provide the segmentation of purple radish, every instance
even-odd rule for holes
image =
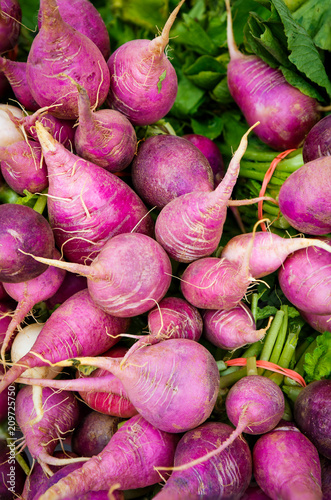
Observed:
[[[166,295],[171,282],[171,262],[164,249],[152,238],[146,235],[138,233],[122,233],[108,240],[90,266],[46,258],[48,264],[88,277],[88,289],[93,300],[97,306],[107,313],[119,317],[133,317],[148,311]]]
[[[58,392],[48,388],[43,388],[42,400],[44,412],[42,419],[37,423],[32,422],[36,416],[32,394],[32,386],[24,386],[19,391],[16,398],[16,415],[17,423],[24,437],[24,441],[32,457],[36,460],[44,467],[44,464],[61,465],[69,464],[74,461],[81,461],[85,458],[58,458],[52,456],[56,446],[61,438],[64,439],[65,434],[71,431],[77,424],[79,420],[79,408],[78,403],[74,395],[70,392],[64,391]],[[45,469],[47,472],[47,465]]]
[[[116,486],[118,489],[125,490],[144,487],[160,482],[160,474],[155,470],[157,466],[170,467],[173,463],[175,449],[179,438],[174,434],[168,433],[158,429],[144,419],[140,414],[128,420],[113,436],[100,454],[93,457],[80,468],[72,472],[49,488],[43,495],[39,496],[37,500],[57,500],[64,499],[68,496],[76,494],[79,498],[83,498],[83,494],[91,490],[96,491]]]
[[[4,286],[8,294],[18,303],[9,325],[8,326],[1,350],[1,357],[4,361],[6,351],[17,327],[22,323],[25,317],[33,307],[36,304],[49,298],[58,290],[64,279],[66,271],[55,268],[50,266],[40,275],[30,280],[19,283],[5,283]],[[55,249],[53,256],[56,258],[60,256],[59,252]]]
[[[281,71],[270,67],[261,59],[253,55],[244,55],[238,50],[233,37],[230,0],[226,0],[227,16],[227,40],[230,57],[230,61],[227,67],[227,80],[230,93],[242,112],[249,126],[259,121],[260,125],[253,130],[261,140],[277,151],[299,148],[309,131],[320,118],[320,113],[318,109],[318,102],[291,85],[286,81]]]
[[[109,88],[110,75],[105,59],[95,44],[88,38],[63,21],[59,12],[56,0],[40,0],[40,7],[42,14],[42,23],[41,28],[32,43],[27,60],[27,80],[32,95],[40,107],[57,105],[51,110],[55,117],[66,119],[76,119],[78,115],[78,92],[76,86],[72,83],[71,78],[84,87],[88,93],[92,106],[100,106],[105,101]]]
[[[51,258],[54,251],[54,236],[49,223],[44,217],[28,206],[7,203],[0,205],[0,281],[8,283],[17,283],[33,279],[42,273],[47,269],[47,265],[38,262],[33,258],[21,252],[34,253],[32,254]]]
[[[101,368],[97,368],[89,375],[85,375],[79,370],[77,370],[77,377],[81,379],[88,377],[89,381],[81,380],[81,386],[87,389],[90,383],[95,386],[97,378],[101,381],[104,386],[104,391],[98,391],[91,389],[85,390],[81,390],[77,387],[73,389],[78,391],[80,396],[90,408],[109,416],[123,418],[129,418],[137,414],[137,411],[129,399],[121,381],[114,375],[108,371]],[[104,357],[108,356],[115,358],[122,358],[128,350],[125,346],[117,344],[102,355]],[[67,381],[67,388],[71,387],[69,381]],[[74,381],[74,384],[79,384]]]
[[[200,464],[204,463],[225,450],[240,436],[242,432],[253,435],[257,435],[267,433],[273,429],[280,421],[283,415],[285,408],[285,401],[282,391],[277,384],[267,377],[253,374],[245,377],[236,382],[230,389],[225,400],[226,413],[231,423],[237,427],[231,432],[224,441],[218,444],[216,448],[188,462],[177,467],[176,470],[185,470]]]
[[[301,311],[302,310],[299,311],[304,320],[315,330],[321,333],[327,332],[325,331],[331,332],[331,314],[323,315],[315,314],[307,312]]]
[[[49,298],[45,301],[47,309],[51,310],[64,302],[70,297],[79,291],[87,288],[87,281],[85,277],[77,275],[70,273],[65,273],[64,279],[62,283],[56,292]]]
[[[287,298],[295,307],[304,312],[323,315],[331,315],[331,255],[323,249],[317,248],[308,248],[299,250],[288,256],[279,270],[278,275],[279,284],[284,294]],[[328,240],[330,248],[331,246],[331,240]]]
[[[18,42],[20,33],[20,29],[22,17],[22,13],[20,5],[19,0],[0,0],[0,54],[1,54],[14,48]]]
[[[108,59],[110,55],[110,42],[107,28],[99,12],[90,0],[56,0],[62,19],[78,31],[92,40],[102,53],[105,59]],[[41,25],[41,12],[39,12],[38,19],[39,29]]]
[[[33,97],[30,91],[29,87],[27,83],[26,72],[27,62],[15,61],[11,60],[4,57],[0,57],[0,69],[6,77],[10,84],[12,90],[15,96],[19,102],[26,110],[31,111],[36,111],[40,106],[36,102]]]
[[[227,350],[234,350],[260,340],[264,337],[268,327],[256,331],[255,321],[250,310],[244,303],[240,302],[237,306],[228,310],[209,310],[205,311],[203,316],[204,330],[204,337],[215,346]]]
[[[158,500],[178,500],[187,499],[196,500],[200,498],[207,500],[230,500],[239,499],[250,483],[252,472],[252,461],[250,449],[245,439],[241,438],[236,439],[228,448],[202,464],[194,466],[186,470],[175,470],[183,465],[204,455],[210,451],[217,449],[222,442],[228,439],[233,430],[228,424],[217,422],[207,422],[185,433],[178,443],[175,454],[174,463],[174,470],[162,489],[154,498]]]
[[[198,148],[206,157],[212,169],[214,176],[214,181],[215,187],[220,183],[225,174],[225,168],[223,158],[221,153],[218,147],[214,141],[205,136],[198,134],[188,134],[181,136],[188,140]]]
[[[153,222],[145,206],[139,197],[126,183],[110,172],[73,154],[55,140],[51,136],[41,124],[37,122],[36,126],[43,153],[49,174],[48,209],[50,224],[53,229],[57,246],[62,249],[65,256],[68,260],[80,263],[91,262],[109,239],[120,233],[127,233],[131,231],[152,235],[153,231]]]
[[[125,363],[120,359],[105,357],[89,357],[70,359],[56,364],[56,366],[70,366],[81,363],[108,370],[120,379],[131,402],[139,413],[158,429],[173,433],[180,433],[191,429],[201,424],[210,416],[216,401],[219,388],[220,377],[216,361],[209,351],[199,343],[188,339],[170,339],[164,342],[142,347],[133,352]],[[24,379],[24,383],[30,383],[59,389],[68,387],[72,390],[82,389],[81,380],[72,381],[62,380]],[[103,377],[95,378],[95,386],[93,380],[85,380],[86,384],[85,390],[94,390],[98,384],[98,389],[105,390]]]
[[[322,484],[323,500],[330,500],[331,498],[331,460],[329,460],[322,456],[320,456],[321,467],[322,477]]]
[[[331,460],[331,417],[330,413],[331,401],[331,380],[325,379],[321,379],[312,382],[302,389],[295,401],[293,414],[295,422],[301,431],[315,446],[320,454]]]
[[[112,172],[121,171],[130,165],[136,152],[137,146],[137,139],[135,129],[129,120],[121,113],[115,110],[107,109],[102,109],[95,111],[91,110],[90,101],[87,92],[81,86],[77,86],[79,94],[78,100],[79,106],[79,120],[75,135],[75,149],[77,154],[83,158]]]
[[[10,145],[6,147],[0,147],[1,172],[4,179],[9,186],[18,194],[23,195],[25,190],[31,193],[37,193],[42,191],[48,187],[47,167],[42,157],[41,148],[38,142],[30,140],[23,140]]]
[[[330,195],[331,189],[331,156],[323,156],[307,163],[291,174],[281,186],[278,197],[279,207],[282,214],[292,227],[301,232],[313,235],[323,235],[331,232],[331,199]]]
[[[174,68],[164,52],[169,42],[169,32],[180,8],[184,0],[181,0],[169,17],[160,35],[152,40],[142,39],[132,40],[123,44],[113,52],[107,63],[111,76],[109,94],[107,99],[110,107],[122,113],[136,126],[142,126],[149,125],[163,118],[170,110],[176,99],[178,87],[177,76]]]
[[[318,453],[315,447],[308,438],[301,433],[298,429],[292,426],[280,426],[275,429],[259,437],[253,448],[253,473],[256,481],[263,491],[273,500],[322,500],[321,481],[321,468]]]
[[[331,249],[326,241],[312,238],[284,238],[274,233],[262,231],[255,233],[252,252],[249,264],[249,269],[252,276],[256,279],[261,278],[276,271],[290,254],[298,250],[312,246],[321,248],[331,253]],[[230,239],[221,252],[221,257],[226,259],[239,266],[241,265],[251,241],[252,233],[237,235]]]
[[[0,496],[1,500],[11,500],[22,497],[20,496],[23,490],[26,476],[26,474],[21,466],[15,458],[15,443],[14,439],[9,442],[2,438],[0,441],[0,475],[1,479],[0,486]]]
[[[0,384],[0,392],[19,377],[27,368],[41,367],[71,357],[101,354],[114,345],[120,340],[119,334],[125,332],[128,326],[128,320],[124,318],[117,318],[105,313],[95,305],[86,288],[72,296],[54,311],[46,322],[35,343],[32,350],[21,359],[19,363],[12,366],[6,373]]]
[[[25,133],[30,137],[36,141],[39,141],[38,135],[36,131],[36,122],[39,121],[53,137],[57,141],[65,146],[69,150],[73,148],[75,132],[74,122],[70,120],[65,120],[57,118],[48,112],[52,107],[39,108],[35,113],[21,117],[17,117],[9,112],[10,118],[15,125],[20,129],[24,129]]]
[[[331,156],[331,113],[317,122],[311,129],[307,135],[304,141],[302,149],[302,154],[304,163],[307,163],[321,157],[326,156]]]
[[[116,417],[105,415],[96,411],[92,411],[80,420],[79,424],[75,428],[71,440],[71,446],[74,453],[79,456],[91,457],[100,453],[108,443],[117,430],[120,419]]]
[[[184,138],[172,135],[156,135],[148,138],[142,143],[133,162],[131,171],[133,184],[138,195],[149,205],[162,208],[175,198],[186,193],[197,191],[209,192],[214,188],[213,174],[208,161],[198,148]]]
[[[198,341],[202,335],[203,325],[203,321],[199,311],[185,300],[179,297],[164,297],[157,306],[148,313],[148,322],[149,334],[140,337],[138,341],[131,347],[125,355],[123,360],[126,360],[134,351],[142,346],[173,338],[186,338],[191,340]]]
[[[237,150],[232,158],[226,173],[222,181],[215,190],[210,192],[196,191],[181,195],[169,202],[161,211],[157,218],[155,228],[156,239],[165,249],[170,257],[179,262],[191,262],[197,259],[211,255],[216,249],[221,238],[230,198],[240,170],[240,160],[247,148],[247,137],[252,127],[244,135]],[[238,203],[247,204],[247,200],[242,200]],[[249,201],[256,203],[256,199]]]

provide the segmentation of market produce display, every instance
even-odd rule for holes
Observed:
[[[330,2],[326,0],[41,0],[0,0],[0,477],[0,500],[199,500],[331,500],[331,71]]]

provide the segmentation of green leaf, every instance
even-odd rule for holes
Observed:
[[[159,80],[157,85],[158,91],[158,93],[160,93],[162,88],[162,81],[165,79],[166,75],[166,70],[160,75]]]
[[[166,21],[169,14],[169,4],[168,0],[115,0],[110,0],[110,8],[114,11],[115,15],[119,16],[124,22],[128,22],[144,28],[156,34],[161,31]]]
[[[183,22],[177,24],[172,31],[171,35],[177,43],[185,44],[185,46],[197,52],[199,54],[204,55],[218,56],[219,50],[217,46],[204,29],[201,23],[196,20],[191,18],[188,14],[183,14]]]
[[[325,332],[324,334],[320,335],[316,338],[317,346],[312,353],[307,353],[305,356],[304,369],[307,375],[305,379],[308,383],[314,380],[319,380],[323,378],[331,378],[331,332]]]
[[[331,83],[326,72],[319,53],[313,41],[303,27],[295,21],[291,14],[291,13],[282,0],[271,0],[277,11],[281,19],[284,26],[284,31],[287,37],[289,53],[289,59],[296,67],[300,72],[307,76],[310,80],[326,90],[328,95],[331,97]]]
[[[212,140],[216,139],[221,134],[223,129],[224,123],[222,118],[216,115],[212,115],[208,120],[201,120],[191,119],[191,125],[194,133],[196,134],[203,135],[207,137]]]
[[[331,51],[331,7],[330,0],[308,0],[296,10],[292,14],[294,20],[305,29],[312,39],[317,47],[326,50]]]
[[[181,71],[177,71],[179,83],[178,86],[178,90],[176,100],[171,110],[171,115],[177,118],[186,118],[191,115],[191,116],[197,111],[204,100],[205,96],[204,90],[200,89],[193,84],[189,79],[185,77]]]

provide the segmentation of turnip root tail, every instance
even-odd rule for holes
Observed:
[[[249,424],[249,418],[246,413],[249,403],[243,410],[237,426],[236,428],[225,441],[222,442],[220,446],[200,457],[187,463],[178,466],[170,467],[154,467],[158,471],[166,470],[171,471],[182,471],[203,463],[212,458],[220,453],[234,442],[240,435]]]
[[[236,43],[234,39],[232,24],[232,16],[231,11],[230,0],[225,0],[226,9],[227,15],[227,40],[228,48],[231,60],[242,57],[242,55],[238,49]]]
[[[248,142],[248,136],[251,131],[260,124],[260,122],[256,122],[248,129],[242,137],[240,143],[231,160],[229,166],[225,175],[221,182],[214,192],[218,199],[221,200],[228,201],[230,198],[239,173],[240,167],[240,161],[245,152],[247,148]]]
[[[181,7],[185,0],[181,0],[180,2],[170,15],[162,31],[161,35],[157,37],[151,41],[148,47],[149,51],[157,53],[158,55],[162,55],[166,47],[169,42],[169,36],[170,30],[172,26]]]

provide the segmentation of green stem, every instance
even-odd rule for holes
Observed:
[[[264,338],[264,343],[262,351],[259,359],[265,361],[269,361],[270,357],[278,335],[284,316],[284,311],[278,310],[266,335]],[[263,369],[259,369],[260,376],[264,371]]]
[[[283,368],[287,368],[289,367],[294,355],[295,355],[295,351],[298,339],[298,335],[295,333],[289,333],[288,337],[280,357],[278,363],[279,366]],[[273,373],[270,377],[273,381],[279,385],[283,382],[284,376],[278,373]]]
[[[294,403],[296,399],[300,393],[303,389],[303,387],[301,386],[283,386],[282,389],[291,401]]]
[[[37,200],[34,206],[33,207],[34,210],[40,214],[43,214],[44,211],[47,203],[47,196],[44,195],[45,193],[46,195],[48,190],[46,189],[47,190],[43,191],[41,195],[39,195]]]
[[[248,347],[246,351],[241,355],[241,357],[246,358],[253,356],[254,356],[257,358],[260,354],[262,350],[263,346],[263,342],[261,341],[256,341]]]
[[[247,374],[248,376],[252,375],[256,375],[258,374],[257,369],[256,360],[255,356],[252,356],[247,358],[247,365],[246,363]]]
[[[303,352],[294,369],[296,372],[302,376],[304,375],[304,371],[305,355],[308,353],[312,353],[318,344],[315,338],[309,345],[305,351]],[[293,380],[288,377],[285,377],[284,382],[284,384],[289,385],[293,385]]]
[[[258,295],[257,293],[253,293],[251,299],[251,312],[253,316],[253,317],[255,324],[257,320],[258,302]]]
[[[244,377],[247,376],[247,371],[246,367],[243,367],[236,371],[224,376],[221,376],[220,381],[220,389],[223,389],[231,386],[239,380]]]
[[[1,186],[0,187],[0,204],[6,204],[8,203],[15,204],[21,197],[14,191],[5,184]]]
[[[276,364],[278,363],[285,341],[287,333],[288,325],[288,306],[286,305],[282,305],[280,309],[284,312],[284,315],[282,323],[271,355],[269,361]]]
[[[274,216],[278,216],[280,211],[278,206],[269,204],[270,203],[266,202],[263,205],[263,212],[267,213],[265,214],[270,214]]]

